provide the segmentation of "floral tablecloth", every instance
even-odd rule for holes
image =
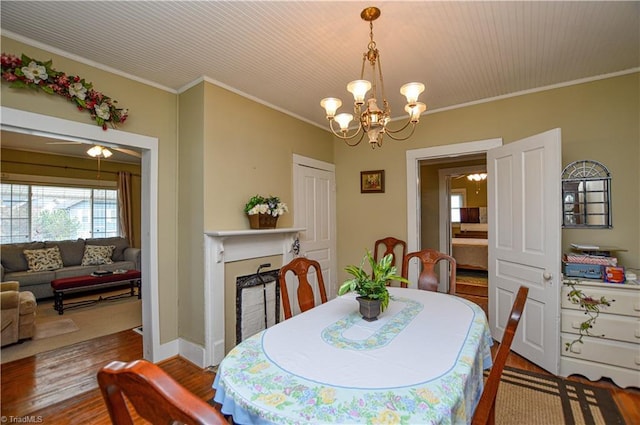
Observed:
[[[214,400],[221,404],[223,413],[233,415],[234,422],[240,424],[365,423],[448,424],[469,423],[483,387],[482,370],[491,366],[490,348],[492,341],[485,314],[477,305],[461,298],[444,294],[403,288],[390,288],[392,299],[388,308],[374,323],[361,320],[355,295],[349,294],[335,299],[259,333],[237,345],[221,363],[213,385],[216,392]]]

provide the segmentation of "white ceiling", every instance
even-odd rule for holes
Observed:
[[[374,3],[351,1],[251,1],[129,1],[125,2],[95,1],[1,1],[1,28],[4,35],[119,73],[170,91],[179,92],[203,77],[224,87],[324,128],[327,122],[318,101],[331,95],[343,99],[342,111],[349,111],[352,100],[346,89],[347,82],[359,78],[361,59],[369,40],[369,26],[359,15],[364,6],[375,5],[381,9],[381,17],[374,22],[374,38],[380,51],[386,91],[394,116],[403,115],[404,100],[398,88],[408,81],[423,81],[427,88],[420,99],[428,105],[427,113],[492,98],[614,74],[636,71],[640,68],[640,2],[544,1],[459,2],[453,1],[379,1]]]

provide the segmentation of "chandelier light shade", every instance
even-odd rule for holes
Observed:
[[[112,152],[106,148],[103,147],[98,145],[96,145],[86,151],[88,155],[95,158],[96,157],[100,158],[101,157],[106,159],[112,156]]]
[[[470,181],[480,182],[481,181],[486,180],[487,176],[487,174],[485,173],[480,173],[478,174],[471,174],[467,175],[467,179]]]
[[[344,140],[350,146],[356,146],[361,142],[366,134],[371,148],[382,146],[383,138],[385,134],[394,140],[405,140],[412,136],[421,114],[428,108],[425,104],[418,101],[419,96],[425,89],[425,85],[418,82],[411,82],[403,85],[400,89],[400,93],[406,97],[407,103],[404,108],[408,115],[407,122],[400,128],[393,130],[388,127],[391,117],[391,111],[385,95],[383,75],[380,63],[380,53],[373,38],[373,23],[380,15],[380,10],[375,7],[368,7],[361,12],[361,18],[369,23],[370,29],[370,40],[368,44],[368,49],[363,55],[360,79],[347,83],[347,89],[354,97],[354,114],[344,113],[336,114],[342,103],[340,99],[329,97],[321,100],[320,105],[324,108],[332,134]],[[368,61],[370,66],[371,80],[365,80],[364,76]],[[357,128],[350,133],[350,124],[356,116],[357,122]],[[336,129],[334,122],[338,124],[340,129]]]

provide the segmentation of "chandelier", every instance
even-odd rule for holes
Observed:
[[[337,109],[342,105],[342,101],[337,98],[329,97],[321,100],[320,105],[325,109],[330,128],[334,135],[344,140],[347,145],[352,146],[359,145],[366,133],[370,146],[373,148],[382,146],[383,137],[386,133],[392,140],[405,140],[412,136],[421,114],[427,109],[425,104],[418,101],[418,97],[425,89],[424,84],[417,82],[405,83],[400,89],[401,94],[406,97],[407,103],[404,109],[409,115],[406,123],[400,128],[392,130],[387,126],[391,118],[391,110],[385,95],[384,84],[380,61],[380,55],[373,37],[373,23],[380,15],[380,10],[375,7],[368,7],[362,11],[360,15],[362,19],[369,22],[370,30],[370,40],[368,44],[368,49],[363,55],[360,79],[350,82],[346,89],[354,95],[354,113],[358,120],[358,126],[354,134],[349,134],[349,125],[354,118],[354,115],[347,113],[336,114]],[[364,80],[365,67],[368,60],[371,72],[371,80]],[[370,94],[365,106],[365,96],[371,88]],[[378,105],[378,99],[382,100],[382,110]],[[336,131],[334,122],[337,122],[340,128]],[[411,125],[409,134],[405,131]],[[360,136],[355,142],[351,143],[358,135]],[[405,136],[399,135],[403,131]],[[377,97],[379,93],[382,97]]]

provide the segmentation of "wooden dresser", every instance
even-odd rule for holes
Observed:
[[[590,333],[596,335],[605,335],[600,337],[583,336],[583,343],[574,343],[567,352],[565,343],[570,343],[579,337],[579,327],[588,317],[578,305],[571,302],[567,296],[572,287],[563,284],[561,308],[561,346],[560,375],[565,377],[574,374],[582,375],[591,380],[597,380],[603,377],[608,377],[620,387],[640,387],[640,284],[618,284],[606,283],[597,280],[581,279],[574,287],[582,290],[585,295],[598,299],[604,296],[608,300],[614,300],[609,307],[605,306],[600,308],[600,314]]]

